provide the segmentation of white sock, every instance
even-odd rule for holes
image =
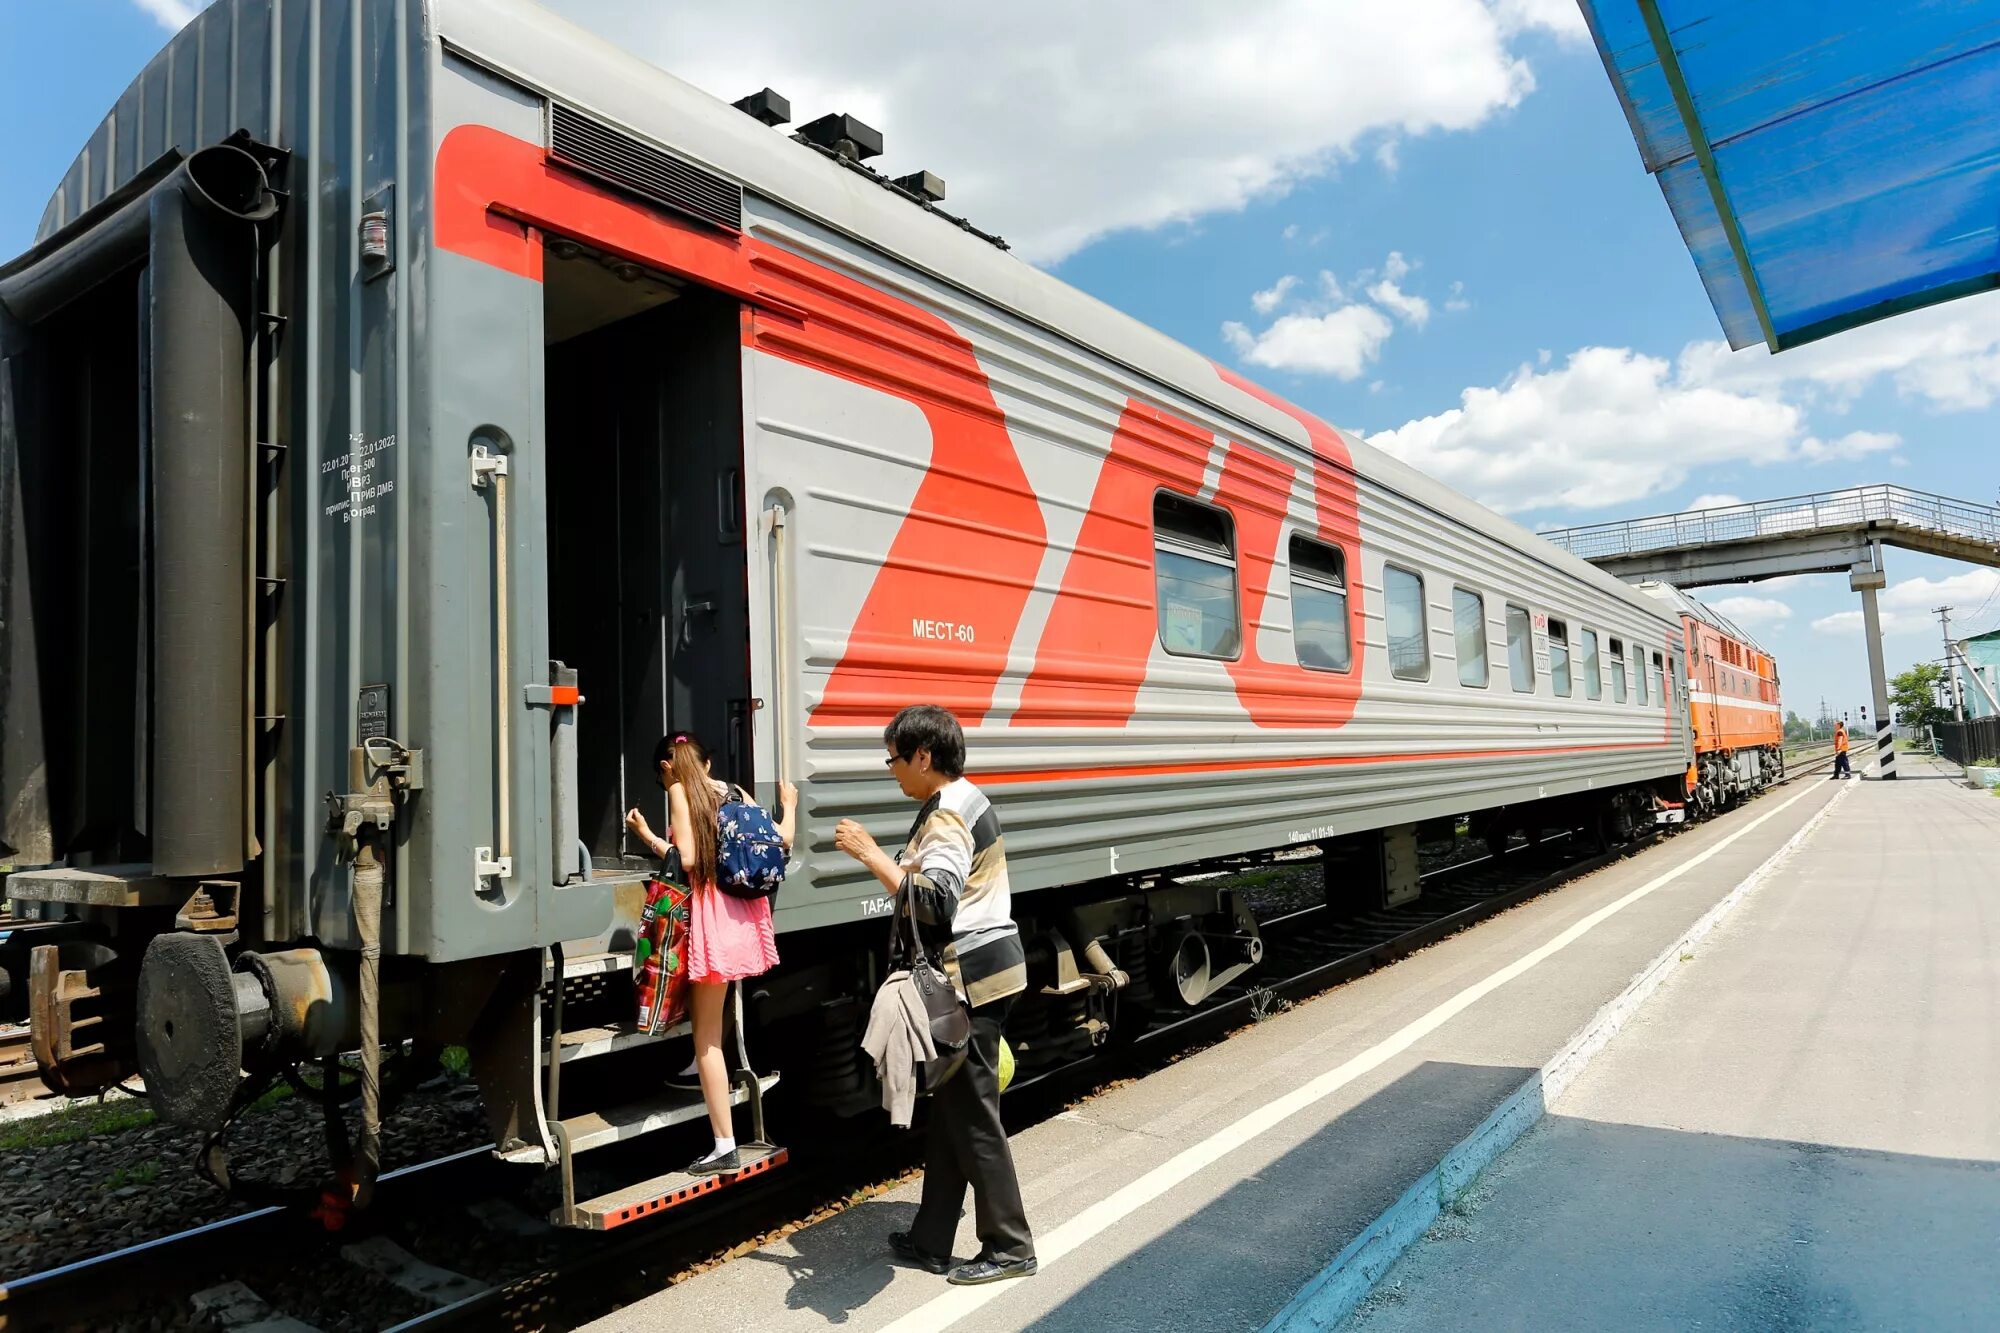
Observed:
[[[717,1137],[714,1142],[714,1148],[703,1160],[713,1160],[734,1151],[736,1147],[736,1140],[732,1137]]]
[[[698,1061],[691,1059],[690,1063],[680,1073],[679,1077],[684,1079],[698,1077]]]

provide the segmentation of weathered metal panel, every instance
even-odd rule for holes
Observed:
[[[270,312],[284,319],[275,362],[259,389],[270,405],[271,444],[282,446],[283,510],[271,516],[272,545],[263,566],[285,583],[272,633],[280,645],[264,725],[275,768],[260,829],[270,888],[262,931],[277,940],[314,932],[333,945],[353,944],[346,897],[348,876],[323,833],[322,793],[343,788],[361,684],[390,684],[395,733],[408,727],[409,662],[426,656],[411,647],[401,555],[409,498],[396,487],[402,456],[417,447],[407,426],[423,389],[410,376],[429,172],[428,91],[435,51],[422,0],[223,0],[200,13],[146,66],[81,154],[43,218],[44,237],[170,149],[185,153],[239,130],[291,152],[288,214],[271,258]],[[355,239],[363,198],[393,184],[397,203],[395,271],[363,283]],[[423,947],[411,931],[408,847],[398,847],[384,946],[398,952]],[[349,480],[363,475],[375,509],[358,523],[348,517]]]

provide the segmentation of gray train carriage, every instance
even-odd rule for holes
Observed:
[[[999,800],[1036,982],[1018,1040],[1028,1061],[1068,1058],[1157,1003],[1194,1005],[1255,963],[1261,945],[1245,903],[1176,867],[1281,848],[1321,848],[1330,898],[1362,905],[1416,894],[1414,829],[1471,814],[1481,834],[1647,822],[1690,759],[1677,620],[1528,532],[1034,269],[940,205],[936,177],[874,174],[874,132],[837,114],[787,135],[777,97],[722,104],[525,3],[223,0],[178,34],[105,119],[51,201],[36,247],[0,271],[0,671],[0,830],[14,914],[57,929],[29,967],[37,1053],[53,1086],[89,1091],[141,1070],[164,1118],[217,1131],[272,1076],[301,1082],[359,1048],[365,1067],[358,1193],[365,1193],[398,1072],[466,1043],[502,1154],[564,1169],[577,1153],[701,1116],[693,1096],[654,1089],[668,1051],[630,1027],[632,945],[647,873],[619,819],[634,804],[663,817],[651,750],[669,727],[707,736],[723,770],[770,798],[780,776],[802,787],[802,837],[776,912],[785,963],[736,1008],[811,1105],[866,1101],[854,1040],[885,936],[886,899],[830,845],[836,819],[853,814],[893,844],[911,815],[881,771],[880,726],[904,702],[946,703],[968,724],[974,774]],[[672,1179],[564,1210],[565,1221],[609,1226],[674,1195]],[[760,1124],[765,1072],[737,1088]]]

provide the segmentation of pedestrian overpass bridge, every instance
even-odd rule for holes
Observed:
[[[1857,564],[1880,569],[1878,546],[1895,546],[1977,564],[2000,567],[2000,507],[1967,502],[1893,485],[1873,485],[1787,498],[1560,529],[1541,535],[1626,581],[1660,580],[1683,588],[1746,582],[1797,574],[1852,571]]]
[[[1893,485],[1872,485],[1773,500],[1552,530],[1541,535],[1572,553],[1629,582],[1657,580],[1682,588],[1757,581],[1791,575],[1847,571],[1851,589],[1860,593],[1878,729],[1877,744],[1884,778],[1895,777],[1891,713],[1883,662],[1877,592],[1886,585],[1881,548],[1895,546],[1972,563],[2000,568],[2000,506],[1973,503]]]

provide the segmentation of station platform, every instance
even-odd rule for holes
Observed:
[[[1471,1309],[1486,1328],[1992,1328],[2000,1313],[2000,893],[2000,799],[1959,784],[1956,765],[1903,755],[1901,779],[1860,789],[1680,967],[1532,1129],[1383,1280],[1346,1327],[1371,1333],[1456,1326]]]
[[[967,1289],[890,1260],[885,1236],[910,1225],[920,1188],[913,1182],[675,1286],[589,1326],[608,1331],[678,1325],[720,1329],[986,1330],[1258,1329],[1278,1315],[1385,1212],[1557,1054],[1642,972],[1732,894],[1795,863],[1836,861],[1854,883],[1877,882],[1864,908],[1885,932],[1930,894],[1955,846],[1995,834],[1958,800],[1976,798],[1944,782],[1805,779],[1311,1001],[1273,1015],[1221,1043],[1014,1134],[1013,1146],[1042,1266],[1038,1276]],[[1768,967],[1755,1005],[1770,1010],[1795,970]],[[1811,946],[1862,953],[1886,947],[1849,931],[1844,941],[1822,933]],[[1815,995],[1794,1003],[1815,1041],[1838,1043],[1841,1031],[1811,1018]],[[1975,919],[1915,928],[1956,931],[1963,952],[1984,946]],[[1947,1060],[1956,1045],[1941,1032],[1924,1060]],[[968,1214],[955,1253],[968,1258],[977,1250]],[[1903,1026],[1913,1009],[1882,1011],[1878,1025]],[[1952,1141],[1970,1152],[1979,1135],[1963,1127]],[[1975,1074],[1993,1076],[1990,1036]]]

